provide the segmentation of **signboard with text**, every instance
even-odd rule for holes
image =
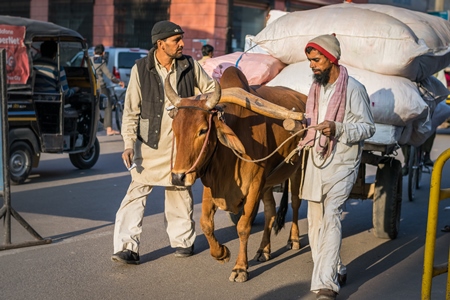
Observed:
[[[7,84],[25,84],[29,76],[30,72],[26,47],[24,43],[25,31],[26,30],[25,26],[16,26],[0,24],[0,48],[6,48],[6,66]]]

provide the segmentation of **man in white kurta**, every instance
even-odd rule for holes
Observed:
[[[132,181],[116,215],[116,220],[114,232],[114,254],[111,259],[117,262],[132,264],[139,264],[139,248],[143,217],[147,198],[154,186],[165,186],[165,224],[171,247],[176,248],[175,256],[180,257],[187,257],[193,253],[193,246],[196,235],[192,218],[193,212],[193,202],[190,188],[176,187],[171,184],[170,179],[173,136],[171,127],[172,121],[167,112],[155,112],[152,118],[161,118],[160,126],[151,126],[151,121],[143,119],[143,110],[145,97],[143,91],[148,92],[149,87],[142,83],[142,76],[154,76],[158,79],[151,88],[157,90],[156,95],[164,90],[164,83],[169,72],[174,72],[170,77],[172,87],[176,90],[179,69],[187,66],[189,60],[191,65],[190,72],[194,74],[195,87],[204,93],[212,91],[214,87],[214,82],[206,73],[197,62],[182,55],[183,41],[181,28],[177,25],[168,21],[161,21],[152,28],[152,43],[156,46],[149,53],[144,75],[142,75],[139,67],[142,62],[138,62],[132,68],[125,101],[122,128],[122,133],[125,151],[122,155],[125,165],[129,168],[133,163],[137,166],[131,170]],[[164,94],[163,99],[158,100],[160,96],[156,96],[156,103],[164,101],[164,108],[172,105]],[[158,138],[157,142],[144,140],[154,132]],[[151,109],[156,110],[154,103]]]
[[[315,110],[307,109],[314,106],[307,102],[306,117],[311,128],[305,138],[300,145],[309,154],[300,195],[302,199],[308,200],[308,234],[314,265],[311,284],[311,291],[316,292],[318,300],[335,299],[339,291],[338,273],[341,266],[340,251],[342,237],[340,216],[342,212],[342,206],[349,196],[357,177],[358,168],[361,160],[363,141],[374,134],[375,128],[369,105],[369,98],[363,85],[347,74],[345,67],[339,66],[338,61],[340,57],[340,45],[335,35],[326,35],[317,37],[309,42],[305,48],[306,55],[310,61],[310,65],[314,73],[314,82],[307,101],[315,101]],[[323,142],[324,137],[328,138],[328,144]],[[329,113],[335,107],[336,114]],[[339,114],[339,107],[343,108]]]

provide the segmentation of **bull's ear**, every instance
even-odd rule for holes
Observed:
[[[178,112],[178,108],[172,105],[172,106],[167,107],[166,109],[168,112],[169,117],[173,119],[177,114]]]
[[[225,124],[225,123],[221,121],[216,118],[214,118],[215,125],[218,138],[221,143],[227,147],[233,149],[238,152],[242,154],[245,154],[245,149],[242,143],[230,127]]]

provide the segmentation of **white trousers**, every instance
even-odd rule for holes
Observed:
[[[353,185],[351,182],[340,181],[333,186],[327,195],[323,196],[322,202],[318,202],[308,201],[308,210],[307,214],[308,224],[308,236],[314,265],[311,283],[311,291],[317,291],[320,289],[330,289],[339,293],[340,287],[337,281],[338,272],[342,266],[340,255],[340,250],[342,238],[341,216],[342,212],[342,206],[349,196]]]
[[[137,182],[132,181],[124,198],[116,214],[114,233],[114,253],[127,249],[139,253],[140,236],[142,231],[142,225],[147,198],[154,187]],[[193,244],[196,237],[195,228],[195,224],[193,220],[193,198],[190,188],[170,187],[165,187],[165,226],[170,242],[171,247],[181,247],[185,248],[189,247]]]

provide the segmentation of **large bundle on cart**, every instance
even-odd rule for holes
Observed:
[[[278,58],[285,64],[290,64],[306,60],[305,51],[298,51],[300,47],[318,35],[334,33],[339,37],[342,52],[340,62],[358,68],[382,74],[406,77],[414,81],[420,81],[442,69],[442,65],[446,66],[450,64],[450,30],[448,22],[437,17],[423,13],[387,5],[343,3],[343,4],[331,5],[316,9],[290,13],[280,17],[270,24],[252,40],[270,54]]]
[[[450,65],[450,23],[440,18],[422,13],[386,5],[343,3],[312,10],[289,13],[276,19],[251,40],[258,46],[287,65],[274,79],[266,84],[270,86],[282,85],[307,94],[312,82],[312,74],[303,48],[309,40],[319,35],[335,33],[340,42],[342,51],[340,63],[347,67],[349,74],[365,85],[370,97],[370,104],[378,132],[370,139],[366,141],[363,162],[378,166],[375,183],[370,185],[365,183],[365,164],[361,164],[358,181],[353,192],[353,197],[374,199],[373,222],[375,235],[382,238],[396,238],[399,229],[402,187],[401,163],[391,155],[402,144],[420,145],[427,139],[439,124],[439,120],[433,120],[433,112],[445,110],[446,106],[436,110],[436,106],[447,97],[449,90],[432,75]],[[382,153],[376,156],[373,151]]]
[[[274,21],[258,34],[253,41],[270,54],[288,65],[278,77],[267,85],[286,85],[304,93],[309,90],[312,75],[304,52],[299,48],[317,35],[335,33],[340,42],[342,51],[340,62],[348,68],[349,74],[364,84],[371,98],[371,107],[379,133],[389,131],[395,135],[375,134],[371,141],[376,144],[384,144],[390,138],[402,144],[420,145],[427,139],[439,124],[432,126],[431,116],[438,103],[447,97],[448,91],[433,75],[450,64],[450,23],[439,17],[388,5],[343,3],[306,11],[301,11],[287,14]],[[439,111],[449,109],[443,105]],[[442,119],[443,113],[436,117]]]

